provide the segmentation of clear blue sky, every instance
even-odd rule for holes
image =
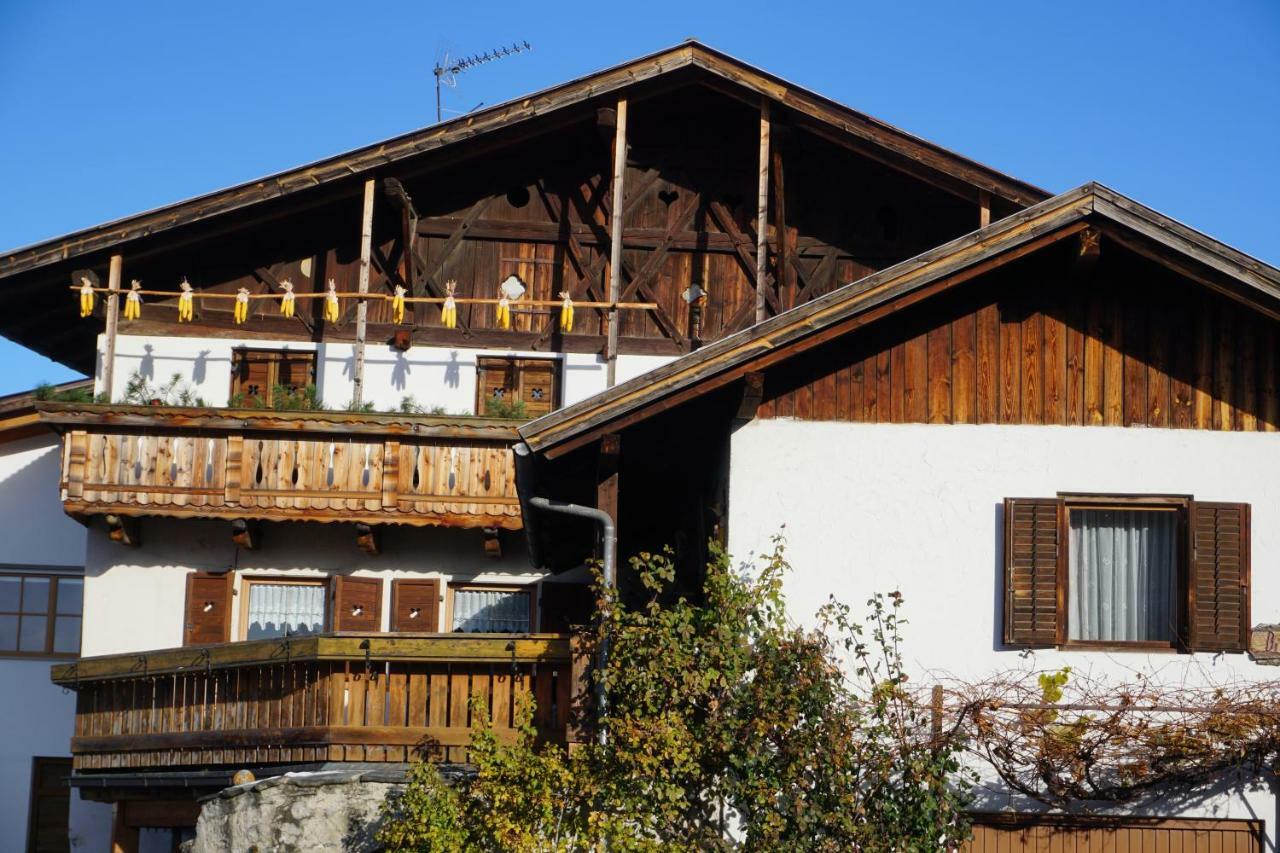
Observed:
[[[1275,0],[1124,2],[880,2],[778,3],[646,0],[622,18],[615,3],[291,2],[57,2],[0,0],[0,252],[348,150],[435,121],[431,66],[446,50],[464,54],[519,39],[532,42],[534,52],[474,70],[446,95],[446,108],[461,112],[548,86],[693,37],[818,92],[1055,192],[1096,179],[1266,261],[1280,263],[1280,8]],[[71,377],[64,369],[0,338],[0,394]]]

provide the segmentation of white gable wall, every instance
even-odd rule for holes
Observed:
[[[1252,623],[1280,622],[1280,466],[1280,434],[1153,429],[1033,426],[879,425],[773,419],[754,421],[732,435],[729,542],[735,560],[770,550],[770,536],[784,531],[793,572],[786,583],[791,613],[804,622],[833,594],[860,614],[872,593],[900,590],[905,597],[905,656],[913,681],[926,680],[931,671],[972,679],[1002,668],[1055,669],[1063,666],[1120,680],[1144,673],[1175,682],[1280,679],[1280,669],[1257,666],[1246,655],[1185,655],[1043,650],[1027,653],[1001,649],[1002,505],[1004,497],[1051,497],[1060,492],[1189,493],[1202,500],[1243,501],[1252,504]],[[1181,812],[1186,815],[1265,819],[1274,844],[1277,817],[1275,798],[1267,792],[1223,794]],[[993,790],[984,797],[984,808],[1008,807],[1010,799]]]
[[[532,352],[454,347],[415,346],[404,353],[382,343],[366,345],[365,378],[365,400],[381,411],[395,411],[407,395],[422,407],[443,407],[448,414],[475,414],[478,357],[501,356],[555,358],[562,362],[562,402],[566,406],[606,389],[606,364],[597,354]],[[353,344],[200,337],[165,337],[122,335],[117,337],[111,399],[122,402],[130,377],[137,371],[153,385],[166,384],[175,373],[209,406],[226,406],[230,395],[232,350],[244,347],[317,352],[317,391],[329,409],[344,409],[352,399]],[[624,381],[673,359],[667,356],[619,355],[618,382]],[[102,393],[101,367],[104,345],[100,335],[96,393]]]
[[[0,792],[0,853],[25,852],[33,757],[68,757],[74,721],[75,697],[49,681],[51,659],[0,658],[0,729]],[[85,561],[86,529],[65,515],[59,498],[60,442],[50,433],[0,444],[0,517],[5,518],[6,534],[0,537],[0,570],[80,573]],[[89,808],[79,834],[94,850],[106,844],[106,837],[98,835],[104,815],[109,821],[109,809],[98,804],[86,804]]]

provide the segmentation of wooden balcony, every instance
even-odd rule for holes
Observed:
[[[510,421],[468,417],[440,417],[331,412],[291,412],[71,404],[39,404],[41,420],[64,434],[61,491],[66,512],[75,515],[199,517],[517,529],[522,526],[511,447],[518,438]]]
[[[526,696],[536,700],[535,722],[544,739],[564,743],[574,688],[569,639],[562,635],[357,634],[334,633],[88,658],[52,668],[52,681],[78,693],[72,750],[76,772],[141,771],[187,767],[236,768],[340,761],[403,762],[416,757],[464,763],[473,728],[488,721],[501,739],[512,737],[516,709]]]

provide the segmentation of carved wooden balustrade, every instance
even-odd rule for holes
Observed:
[[[40,404],[41,420],[64,433],[61,489],[65,510],[74,515],[106,514],[132,516],[213,517],[518,529],[522,526],[511,447],[518,438],[511,422],[492,419],[321,412],[287,412],[70,404]]]
[[[514,736],[517,710],[527,697],[536,701],[534,722],[543,738],[559,743],[566,740],[570,705],[582,689],[575,682],[569,639],[563,635],[383,634],[331,633],[87,658],[53,668],[52,681],[78,693],[72,750],[74,769],[83,772],[225,766],[244,767],[337,761],[402,762],[417,758],[464,763],[474,727],[489,723],[500,739]]]

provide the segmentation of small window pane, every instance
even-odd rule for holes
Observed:
[[[48,578],[25,577],[23,583],[22,612],[27,613],[46,613],[48,609],[50,582]]]
[[[56,603],[57,613],[61,615],[78,615],[82,614],[83,594],[83,580],[79,578],[60,578],[57,582],[57,598]]]
[[[0,612],[7,612],[14,613],[18,612],[21,598],[21,585],[22,581],[20,577],[6,576],[0,576]]]
[[[46,651],[47,616],[31,616],[22,616],[19,638],[19,650],[25,652],[33,652],[38,653]]]
[[[326,588],[320,585],[310,585],[283,583],[252,583],[250,586],[246,638],[251,640],[322,631],[324,626]]]
[[[1170,511],[1074,509],[1070,509],[1069,574],[1069,637],[1074,640],[1126,642],[1174,640],[1175,612],[1177,514]]]
[[[16,651],[17,647],[19,617],[11,615],[0,615],[0,652],[11,652]]]
[[[477,590],[458,589],[454,594],[453,630],[463,632],[508,633],[527,633],[530,629],[529,622],[530,604],[529,593],[525,591]]]
[[[55,621],[54,651],[59,653],[78,654],[80,650],[81,618],[77,616],[58,616]]]

